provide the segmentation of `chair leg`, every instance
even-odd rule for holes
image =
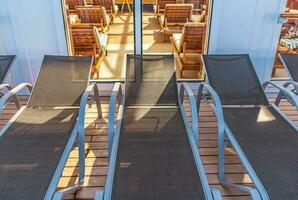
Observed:
[[[183,75],[183,70],[180,70],[180,76],[182,79]]]

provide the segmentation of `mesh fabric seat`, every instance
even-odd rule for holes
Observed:
[[[126,95],[124,117],[120,133],[111,198],[124,200],[145,199],[165,200],[205,199],[205,195],[200,178],[184,122],[179,108],[178,101],[177,84],[176,80],[173,56],[163,56],[157,55],[145,56],[139,57],[133,57],[128,60],[126,82]]]
[[[60,160],[75,126],[77,122],[81,97],[88,84],[92,57],[45,56],[40,72],[27,107],[17,117],[15,121],[7,127],[0,139],[0,199],[12,200],[17,199],[27,200],[38,199],[44,199],[52,180],[58,164]]]
[[[298,137],[297,130],[273,107],[269,103],[261,86],[248,55],[204,55],[203,58],[209,82],[219,96],[224,107],[223,111],[225,123],[226,123],[249,162],[267,193],[270,199],[297,199],[298,177],[296,172],[297,168],[298,158],[296,155],[298,144]],[[235,147],[236,152],[241,151]]]
[[[293,81],[298,82],[298,56],[295,54],[280,54],[283,61],[288,71],[288,73],[290,77]]]

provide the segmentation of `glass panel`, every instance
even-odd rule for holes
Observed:
[[[211,3],[207,0],[143,0],[143,53],[166,53],[175,55],[176,70],[177,78],[182,79],[188,79],[203,80],[204,76],[202,68],[201,55],[207,52],[208,40],[208,32],[210,7]]]
[[[132,0],[63,0],[65,11],[65,18],[69,43],[70,54],[75,55],[92,55],[95,57],[92,70],[91,79],[110,80],[121,79],[125,79],[126,57],[126,53],[134,53],[134,25]]]
[[[272,78],[277,79],[286,79],[290,78],[280,59],[278,56],[278,53],[290,53],[297,54],[298,52],[298,31],[297,27],[298,23],[298,0],[288,0],[287,3],[286,9],[283,15],[281,16],[286,19],[287,19],[287,22],[282,25],[282,28],[279,43],[277,49],[277,53],[274,64],[272,74]]]

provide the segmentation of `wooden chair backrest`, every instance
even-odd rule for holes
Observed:
[[[164,16],[167,23],[184,23],[189,22],[191,17],[193,9],[193,5],[191,4],[167,4],[165,8],[165,11]]]
[[[202,53],[204,52],[205,41],[206,31],[206,23],[201,23],[189,22],[191,23],[186,23],[183,30],[179,49],[183,50],[183,53],[191,52]]]
[[[91,55],[95,56],[96,54],[96,45],[94,36],[93,31],[93,27],[92,25],[82,24],[73,24],[75,25],[71,25],[71,38],[73,55]]]
[[[79,19],[81,23],[103,23],[104,19],[104,15],[103,8],[100,6],[76,6],[75,9]]]
[[[292,9],[298,10],[298,0],[288,0],[287,4],[287,8]]]
[[[68,9],[70,10],[74,10],[76,6],[85,6],[86,4],[85,0],[66,0],[66,4],[68,5]]]
[[[109,12],[114,12],[114,8],[115,4],[114,0],[92,0],[94,1],[94,5],[100,5],[104,7],[106,7],[104,8],[108,11],[107,12],[111,13]]]
[[[176,0],[157,0],[156,2],[156,6],[157,5],[159,9],[165,9],[165,5],[168,4],[176,4]]]

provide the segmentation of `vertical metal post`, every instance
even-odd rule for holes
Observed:
[[[133,8],[134,26],[134,54],[137,55],[142,55],[143,51],[142,44],[142,0],[133,0]]]

